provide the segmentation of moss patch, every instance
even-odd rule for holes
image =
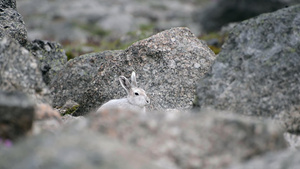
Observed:
[[[79,107],[79,105],[76,105],[72,107],[68,109],[67,109],[63,115],[68,115],[66,114],[72,115]]]

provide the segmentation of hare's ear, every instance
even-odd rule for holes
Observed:
[[[131,77],[131,84],[133,87],[137,87],[136,77],[135,72],[132,72]]]
[[[122,76],[121,77],[120,75],[119,80],[122,86],[127,92],[128,94],[131,89],[131,85],[129,81],[126,77]]]

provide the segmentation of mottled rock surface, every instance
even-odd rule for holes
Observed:
[[[0,89],[6,91],[20,91],[25,93],[29,95],[33,98],[35,102],[39,103],[42,102],[51,103],[52,101],[50,96],[50,92],[49,90],[43,81],[41,72],[38,67],[38,62],[35,57],[24,48],[17,42],[9,37],[5,37],[0,40]]]
[[[80,168],[89,169],[95,169],[104,168],[117,169],[121,168],[126,169],[149,169],[160,168],[151,163],[151,161],[141,153],[132,149],[127,145],[121,144],[115,140],[107,138],[96,133],[88,131],[81,131],[80,134],[73,130],[56,133],[57,134],[44,134],[31,138],[25,139],[21,142],[8,149],[1,149],[0,154],[0,169],[15,169],[19,168],[26,169],[34,169],[38,168],[49,169],[58,168],[69,169],[76,169]]]
[[[17,40],[20,44],[24,46],[26,44],[27,40],[27,32],[23,18],[15,9],[10,8],[6,8],[2,6],[0,8],[0,39],[2,39],[6,36],[9,36]],[[4,3],[6,2],[5,0]]]
[[[9,8],[16,9],[16,0],[1,0],[0,3],[0,7],[3,8]]]
[[[260,15],[259,17],[244,21],[233,29],[224,45],[222,50],[212,67],[212,69],[209,73],[198,85],[196,102],[198,107],[213,107],[219,109],[228,109],[243,114],[268,117],[273,117],[278,116],[281,112],[285,115],[287,129],[290,131],[300,131],[300,126],[298,122],[300,112],[298,108],[300,100],[300,68],[298,63],[300,63],[300,5],[280,10],[273,13]]]
[[[54,95],[54,104],[57,108],[63,106],[67,100],[72,100],[78,103],[80,106],[76,114],[85,114],[107,101],[111,99],[125,97],[126,93],[119,83],[118,77],[122,75],[129,77],[132,71],[136,71],[138,85],[146,90],[148,96],[150,97],[151,103],[150,109],[183,108],[191,108],[195,93],[195,84],[209,69],[215,57],[214,53],[210,50],[204,42],[199,40],[188,28],[172,28],[135,43],[127,49],[123,51],[108,51],[100,53],[89,54],[78,57],[68,62],[65,68],[60,71],[50,85]]]
[[[193,16],[195,21],[196,21],[202,26],[203,30],[207,32],[218,31],[223,26],[229,23],[242,21],[256,16],[263,13],[272,12],[279,9],[295,4],[300,2],[297,0],[263,0],[265,1],[257,0],[229,0],[231,1],[223,0],[210,1],[212,3],[202,10],[197,11]]]
[[[48,85],[53,78],[57,73],[59,70],[63,68],[67,61],[67,57],[63,48],[62,47],[59,43],[40,40],[33,40],[35,41],[29,43],[26,47],[32,54],[38,58],[39,62],[39,66],[42,73],[44,82]]]
[[[15,140],[27,134],[31,129],[34,117],[34,104],[26,94],[19,92],[9,92],[1,91],[0,89],[0,138],[3,139]]]
[[[137,113],[119,110],[113,110],[91,115],[89,125],[91,129],[136,147],[145,152],[159,165],[175,169],[180,168],[219,169],[227,167],[232,164],[239,163],[271,151],[284,149],[286,145],[281,128],[273,122],[265,120],[259,120],[225,112],[220,113],[210,110],[205,111],[198,114],[185,112],[171,111],[160,113],[156,112],[152,112],[145,116],[141,116]]]
[[[118,60],[112,59],[117,57],[121,51],[107,51],[105,52],[97,53],[80,56],[72,60],[70,60],[62,70],[58,72],[57,76],[55,76],[50,85],[52,92],[54,96],[54,107],[59,108],[63,108],[66,103],[71,100],[79,104],[77,115],[80,114],[85,114],[99,106],[103,103],[108,100],[112,97],[114,92],[120,92],[123,90],[120,85],[119,87],[117,82],[119,74],[113,74],[113,72],[108,72],[111,74],[106,74],[106,77],[102,76],[99,71],[104,65],[115,66],[110,68],[117,71],[121,66]],[[111,86],[115,86],[117,90],[109,95],[104,95],[101,93],[110,90]],[[107,85],[100,86],[95,84],[96,80],[102,83]],[[112,84],[113,79],[116,81]]]

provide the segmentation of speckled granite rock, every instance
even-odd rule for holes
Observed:
[[[57,72],[65,65],[67,61],[67,57],[64,50],[60,44],[58,43],[40,40],[33,40],[35,41],[29,43],[26,47],[32,54],[38,58],[39,62],[40,69],[42,72],[44,82],[48,85],[55,75],[56,76]]]
[[[50,92],[49,90],[43,81],[41,72],[38,67],[38,62],[35,57],[31,54],[17,42],[9,37],[5,37],[0,40],[0,89],[6,91],[20,91],[30,95],[33,100],[37,103],[45,102],[51,104],[52,100],[50,96]]]
[[[34,105],[33,101],[28,98],[24,93],[18,92],[9,92],[1,91],[0,89],[0,138],[4,139],[15,140],[27,134],[31,129],[34,117]]]
[[[151,104],[150,109],[183,108],[191,108],[195,93],[195,84],[209,69],[216,56],[205,44],[192,34],[188,28],[172,28],[135,43],[127,49],[123,51],[109,51],[81,56],[68,62],[66,67],[60,71],[50,85],[54,95],[54,105],[61,108],[67,100],[72,100],[80,104],[78,111],[74,114],[85,114],[109,100],[115,98],[119,98],[127,96],[124,90],[119,83],[118,78],[121,75],[129,77],[132,71],[136,71],[137,77],[138,85],[145,89],[151,100]]]
[[[150,162],[151,161],[140,152],[133,150],[130,146],[122,144],[116,140],[105,137],[90,131],[76,131],[73,130],[69,131],[59,132],[55,134],[43,134],[30,138],[25,139],[21,142],[8,149],[1,149],[0,154],[0,169],[16,169],[20,168],[25,169],[35,169],[39,168],[48,169],[76,169],[80,168],[85,169],[98,169],[102,168],[117,169],[161,169]]]
[[[89,121],[89,125],[91,129],[99,132],[113,138],[116,138],[137,148],[144,152],[158,164],[162,166],[166,166],[171,169],[189,168],[208,169],[222,169],[236,163],[243,162],[270,151],[281,150],[287,146],[283,136],[282,128],[271,121],[265,120],[260,120],[226,112],[216,112],[211,110],[207,110],[200,113],[193,113],[177,111],[152,112],[145,116],[132,112],[121,110],[114,110],[110,111],[106,111],[96,114],[90,114]]]
[[[16,0],[1,0],[0,3],[0,7],[3,8],[9,8],[16,9]]]
[[[121,87],[111,93],[106,95],[101,93],[112,91],[110,90],[111,86],[119,87],[117,82],[119,74],[115,74],[111,71],[106,74],[106,76],[101,76],[99,70],[105,66],[111,66],[112,70],[119,72],[118,70],[121,66],[115,58],[119,55],[121,51],[105,51],[105,52],[89,54],[80,56],[74,59],[69,61],[62,70],[58,72],[57,76],[55,76],[50,85],[52,92],[54,96],[54,101],[53,105],[57,108],[63,108],[63,107],[67,101],[71,100],[74,102],[78,103],[79,107],[73,114],[85,114],[92,110],[103,103],[111,97],[115,96],[114,92],[119,92],[120,94],[122,90]],[[97,83],[103,83],[100,87],[95,81],[101,81]],[[115,82],[112,84],[110,83]]]
[[[0,8],[0,39],[4,38],[5,36],[9,36],[17,40],[20,44],[24,46],[27,42],[27,32],[23,18],[15,9],[9,8],[4,8],[2,5]]]
[[[197,95],[197,103],[199,107],[213,107],[219,109],[229,109],[242,114],[269,117],[273,117],[277,116],[281,113],[285,113],[283,120],[287,119],[286,126],[289,131],[300,131],[299,119],[300,113],[298,108],[292,108],[299,106],[300,98],[300,68],[298,63],[300,63],[300,5],[283,9],[272,13],[260,15],[259,17],[244,21],[236,26],[231,33],[221,52],[212,67],[212,69],[206,77],[198,84]]]

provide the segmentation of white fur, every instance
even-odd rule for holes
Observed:
[[[136,111],[141,111],[139,112],[145,113],[146,111],[146,107],[144,107],[148,104],[150,104],[150,100],[143,89],[137,87],[135,72],[132,72],[131,79],[131,84],[129,81],[126,77],[122,76],[118,77],[122,87],[126,90],[127,94],[128,94],[126,98],[116,99],[111,100],[101,106],[97,111],[98,112],[105,110],[112,109],[124,109]]]

